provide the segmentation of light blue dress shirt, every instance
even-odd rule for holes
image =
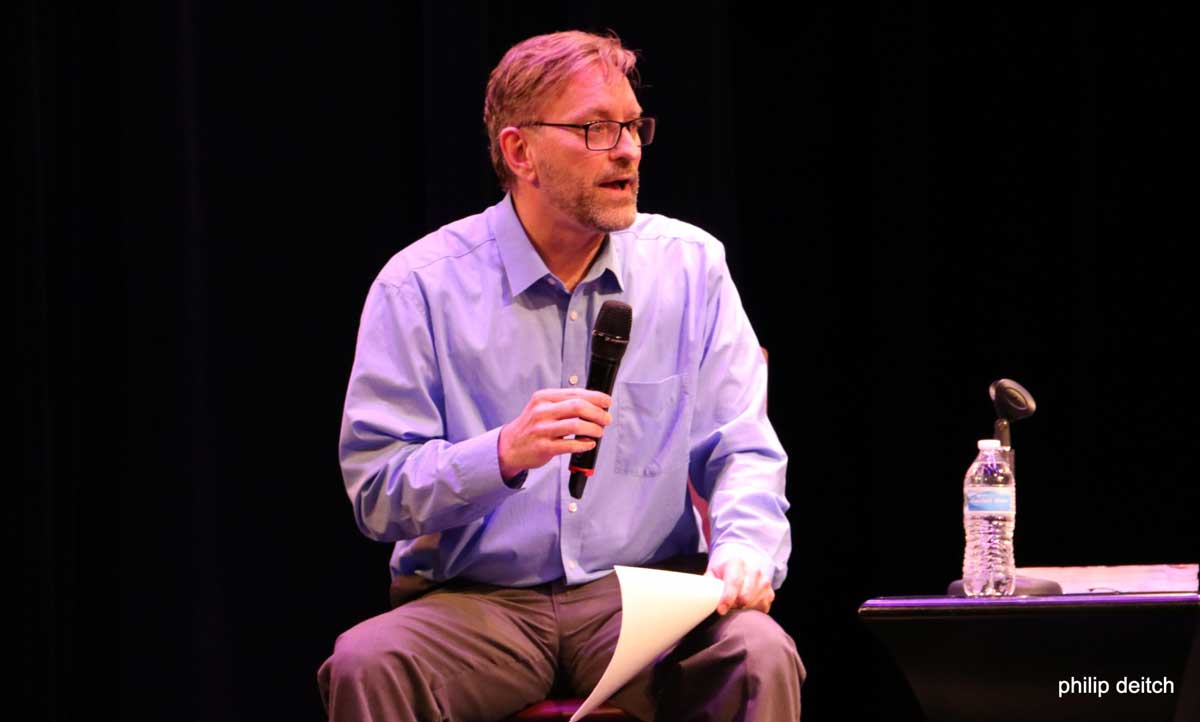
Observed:
[[[737,554],[780,586],[791,547],[785,492],[786,456],[766,416],[767,367],[726,266],[722,244],[697,227],[659,215],[639,214],[632,228],[610,234],[583,280],[570,292],[551,274],[531,244],[507,196],[495,206],[437,230],[401,251],[386,264],[369,291],[362,315],[340,437],[340,461],[359,529],[373,540],[395,541],[392,574],[419,573],[437,581],[457,577],[509,586],[529,586],[565,577],[573,585],[608,574],[614,564],[641,565],[705,549],[687,489],[688,476],[711,507],[711,563]],[[630,341],[613,389],[612,424],[604,431],[594,474],[579,501],[569,495],[568,455],[529,471],[518,489],[505,484],[498,468],[499,427],[517,417],[538,389],[586,386],[591,330],[602,303],[610,298],[626,302],[634,309]]]

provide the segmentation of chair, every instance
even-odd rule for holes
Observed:
[[[505,722],[567,722],[582,704],[584,700],[579,698],[563,699],[556,699],[552,697],[540,702],[508,718]],[[604,720],[610,722],[638,722],[637,718],[629,715],[619,708],[608,705],[601,705],[582,719],[586,721],[597,720]]]

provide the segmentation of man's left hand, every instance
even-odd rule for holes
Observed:
[[[775,596],[770,579],[765,577],[757,566],[749,565],[739,557],[731,556],[716,567],[710,567],[704,574],[723,580],[724,589],[717,607],[718,614],[725,615],[729,610],[738,608],[757,609],[765,613],[768,612]]]

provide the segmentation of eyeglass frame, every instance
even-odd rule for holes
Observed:
[[[656,130],[656,118],[652,116],[645,116],[626,121],[598,120],[580,124],[556,123],[533,121],[517,125],[518,128],[529,127],[556,127],[580,129],[584,130],[585,147],[589,150],[601,152],[611,150],[620,144],[620,140],[626,129],[630,130],[631,138],[634,137],[632,126],[637,123],[649,121],[654,130],[651,135],[651,143]],[[590,130],[595,125],[616,123],[620,128],[612,145],[604,148],[594,148],[589,144]],[[640,133],[635,139],[637,147],[646,147],[650,143],[641,141]]]

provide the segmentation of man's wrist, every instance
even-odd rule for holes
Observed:
[[[500,431],[497,436],[497,459],[500,476],[504,484],[512,488],[520,488],[523,484],[527,475],[527,469],[522,469],[506,463],[503,452],[504,436],[505,427],[501,427]]]
[[[714,545],[709,554],[708,569],[716,569],[728,563],[731,559],[738,558],[744,562],[747,575],[756,570],[761,571],[764,579],[774,586],[775,565],[773,560],[749,544],[738,542],[725,542]]]

